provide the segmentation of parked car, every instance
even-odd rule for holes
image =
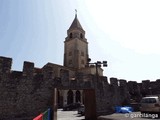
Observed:
[[[65,111],[78,109],[82,104],[80,103],[71,103],[73,104],[69,104],[63,107],[64,112]]]
[[[78,108],[78,114],[84,115],[85,113],[85,107],[86,106],[82,105]]]
[[[150,113],[148,112],[155,113],[160,113],[160,100],[158,96],[151,96],[149,97],[143,97],[141,101],[140,109],[141,113]]]

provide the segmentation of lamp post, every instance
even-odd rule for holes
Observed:
[[[107,61],[101,61],[103,62],[99,61],[92,63],[90,63],[91,59],[89,57],[88,62],[87,64],[90,65],[95,65],[96,67],[96,72],[97,82],[98,80],[98,67],[102,67],[101,66],[103,63],[103,67],[107,67],[108,65],[107,66]]]

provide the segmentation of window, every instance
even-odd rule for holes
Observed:
[[[84,52],[82,50],[81,52],[81,56],[84,56]]]
[[[156,103],[156,99],[154,98],[146,98],[142,99],[141,103]]]
[[[81,32],[80,37],[82,40],[83,38],[83,34]]]
[[[70,34],[70,38],[72,38],[73,37],[71,32]]]

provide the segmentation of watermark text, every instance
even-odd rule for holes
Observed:
[[[124,114],[126,116],[124,117],[131,118],[133,119],[134,118],[152,118],[153,119],[158,118],[158,114],[146,113],[128,113]]]

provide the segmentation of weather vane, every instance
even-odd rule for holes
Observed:
[[[75,13],[77,16],[77,9],[75,9]]]

